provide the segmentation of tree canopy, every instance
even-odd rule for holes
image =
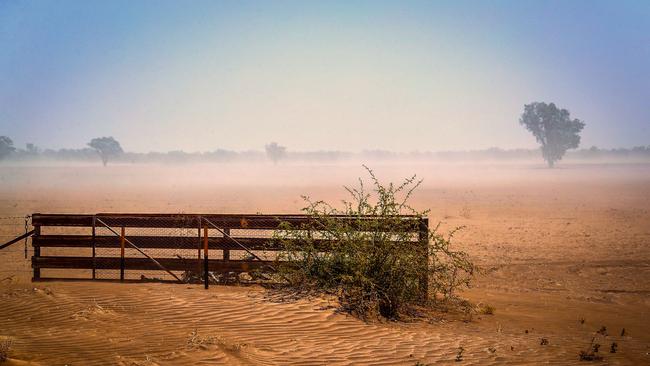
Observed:
[[[91,140],[88,144],[88,146],[96,150],[100,156],[102,160],[103,165],[106,166],[110,158],[117,156],[123,153],[122,147],[120,146],[119,142],[112,137],[99,137]]]
[[[8,156],[13,152],[15,151],[15,149],[13,145],[13,142],[9,137],[5,136],[0,136],[0,160],[1,160]]]
[[[571,119],[569,110],[564,109],[560,109],[553,103],[548,104],[541,102],[535,102],[524,106],[524,111],[519,120],[520,124],[526,127],[535,137],[540,144],[543,157],[546,161],[549,167],[553,167],[556,161],[559,161],[564,155],[568,149],[578,148],[580,141],[580,133],[586,124],[578,119]]]
[[[282,146],[275,142],[271,142],[271,143],[266,145],[265,148],[267,156],[276,164],[280,160],[286,156],[286,147]]]

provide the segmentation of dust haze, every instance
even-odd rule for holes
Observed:
[[[453,361],[459,347],[464,347],[464,357],[482,363],[577,362],[577,355],[603,325],[611,332],[610,341],[622,345],[619,353],[607,354],[608,360],[622,364],[638,364],[647,361],[650,269],[650,165],[641,163],[565,162],[552,170],[537,160],[526,162],[368,162],[379,179],[385,182],[398,182],[414,173],[424,181],[410,202],[417,209],[430,209],[429,220],[441,223],[440,233],[464,226],[455,236],[455,246],[467,252],[482,270],[463,297],[495,308],[495,314],[479,316],[469,323],[449,319],[398,327],[364,323],[333,311],[328,303],[309,301],[269,303],[262,288],[217,286],[209,291],[179,285],[72,282],[30,283],[31,271],[20,247],[1,254],[5,258],[1,273],[3,301],[0,319],[1,335],[15,339],[11,357],[24,360],[93,364],[131,364],[155,359],[156,364],[186,364],[209,360],[215,364],[308,363],[316,357],[329,363],[344,363],[349,357],[369,362],[380,359],[392,364],[410,364],[413,359]],[[336,204],[347,196],[342,185],[354,186],[359,178],[369,178],[360,162],[312,163],[263,161],[254,163],[123,164],[53,163],[37,166],[0,166],[2,215],[9,218],[34,213],[158,212],[173,213],[297,213],[304,205],[301,194]],[[196,338],[197,328],[200,335],[218,337],[217,345],[187,350],[187,340]],[[23,224],[19,218],[11,225],[2,226],[4,237],[19,234]],[[113,340],[110,348],[92,346],[107,336]],[[396,348],[374,344],[378,333]],[[550,346],[540,346],[540,338],[549,339]],[[53,323],[62,326],[55,333],[49,330]],[[52,344],[45,354],[34,351]],[[290,354],[281,351],[293,341]],[[336,353],[321,353],[323,349],[339,349]],[[200,320],[191,314],[196,311],[204,315]],[[340,348],[341,341],[351,347]]]
[[[609,365],[650,365],[650,2],[646,1],[199,1],[0,1],[0,366],[88,365],[149,366],[186,365],[588,365],[590,360]],[[409,197],[410,211],[384,194],[382,215],[349,209],[346,216],[298,216],[311,199],[341,209],[359,184],[373,194],[372,174],[387,188],[414,177],[420,184]],[[334,223],[333,227],[285,227],[274,214],[294,214],[284,220],[310,225]],[[207,227],[206,214],[215,214],[221,224]],[[114,228],[100,219],[114,218]]]

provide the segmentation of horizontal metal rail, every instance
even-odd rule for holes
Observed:
[[[308,215],[272,215],[218,214],[102,214],[96,214],[107,224],[114,227],[163,228],[194,228],[198,216],[205,218],[218,227],[224,229],[277,229],[281,224],[286,223],[297,229],[302,225],[312,225],[318,222],[318,219]],[[93,217],[96,215],[74,214],[44,214],[34,213],[32,217],[32,225],[41,226],[92,227]],[[327,217],[342,222],[348,222],[353,226],[359,223],[371,221],[381,222],[386,219],[378,216],[352,216],[335,215]],[[410,216],[406,215],[390,218],[390,220],[399,219],[408,224],[398,228],[402,231],[417,231],[421,218],[417,216]]]
[[[243,250],[242,245],[251,250],[257,250],[276,251],[284,249],[279,240],[272,238],[246,237],[236,237],[236,242],[232,241],[232,236],[229,237],[208,237],[208,245],[210,250],[218,249],[219,250]],[[33,236],[32,240],[32,245],[36,247],[84,248],[89,248],[93,247],[93,239],[92,235],[48,235]],[[197,237],[179,236],[129,236],[130,240],[140,248],[177,249],[190,246],[196,243]],[[94,237],[95,248],[120,248],[120,238],[113,235],[109,236],[103,235]],[[338,240],[328,239],[311,239],[310,242],[316,249],[327,250]],[[417,244],[416,237],[412,243]]]
[[[95,257],[94,262],[92,257],[41,256],[32,258],[32,267],[37,268],[66,269],[120,269],[120,264],[116,257]],[[273,261],[245,260],[234,260],[208,259],[208,267],[210,271],[248,271],[262,268],[269,265]],[[125,257],[125,269],[130,270],[159,270],[159,266],[148,258],[143,258]],[[155,258],[155,261],[171,271],[183,271],[188,269],[185,259],[173,258]]]

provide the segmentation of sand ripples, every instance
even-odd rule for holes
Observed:
[[[453,350],[453,342],[438,335],[423,336],[422,332],[399,326],[367,324],[351,317],[326,310],[318,302],[308,301],[277,303],[263,299],[259,289],[231,288],[217,288],[209,291],[172,285],[66,284],[57,286],[32,289],[13,289],[5,294],[2,323],[7,335],[15,339],[15,347],[25,359],[45,359],[54,363],[96,365],[111,363],[160,364],[191,362],[201,364],[333,364],[355,364],[373,362],[380,364],[403,363],[414,358],[439,358]],[[201,347],[188,348],[187,341],[193,331],[212,340]]]
[[[390,365],[423,362],[453,362],[460,346],[465,348],[463,364],[498,364],[506,362],[524,362],[534,351],[541,361],[561,364],[576,357],[564,350],[551,347],[540,353],[536,337],[500,333],[496,330],[486,331],[485,324],[454,322],[437,324],[365,323],[347,315],[336,313],[325,300],[302,300],[291,302],[274,302],[265,297],[263,288],[214,287],[206,292],[198,286],[155,284],[60,283],[34,288],[14,288],[6,290],[2,297],[1,335],[13,337],[15,344],[15,357],[30,360],[47,360],[48,364],[92,365],[241,364],[265,365],[292,364],[300,365],[327,364],[353,365],[360,364]]]

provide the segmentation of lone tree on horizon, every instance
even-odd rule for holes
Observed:
[[[265,148],[267,156],[272,160],[274,164],[277,164],[277,162],[286,156],[286,147],[282,146],[275,142],[271,142],[271,143],[266,145]]]
[[[571,119],[569,110],[564,109],[560,109],[553,103],[547,104],[543,102],[535,102],[524,106],[524,111],[519,120],[520,124],[526,127],[535,137],[540,144],[543,157],[550,168],[554,167],[555,162],[561,160],[568,149],[578,148],[580,141],[580,133],[586,124],[578,119]]]
[[[97,138],[93,138],[87,145],[92,148],[96,150],[100,156],[102,160],[103,166],[107,165],[109,158],[122,154],[123,150],[118,141],[111,137],[101,137]]]
[[[2,160],[8,156],[13,152],[15,151],[15,149],[13,145],[13,142],[9,137],[5,136],[0,136],[0,160]]]

